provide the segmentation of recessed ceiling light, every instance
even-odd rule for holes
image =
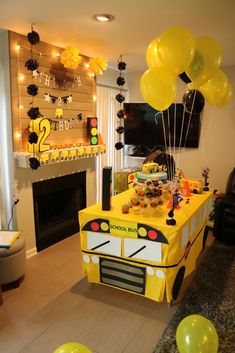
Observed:
[[[109,22],[114,20],[116,18],[112,15],[108,14],[97,14],[92,17],[97,21],[102,22]]]

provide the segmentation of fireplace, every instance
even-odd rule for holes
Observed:
[[[86,170],[78,173],[68,175],[47,180],[32,183],[33,191],[34,217],[35,224],[36,242],[37,251],[40,251],[57,242],[79,231],[78,215],[78,211],[86,207]]]

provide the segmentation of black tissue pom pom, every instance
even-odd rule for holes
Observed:
[[[27,88],[27,93],[32,96],[36,96],[38,93],[38,86],[34,84],[30,84]]]
[[[29,162],[31,169],[35,169],[34,170],[38,169],[38,168],[40,165],[40,163],[37,158],[31,157],[30,159],[29,157]]]
[[[124,146],[122,142],[118,142],[115,144],[115,148],[118,150],[122,149]]]
[[[26,70],[30,70],[33,71],[37,69],[39,65],[36,59],[30,59],[25,62],[25,67],[28,69]]]
[[[167,219],[166,222],[167,225],[176,225],[176,220],[174,219]]]
[[[120,103],[122,103],[125,99],[125,97],[119,93],[120,94],[116,95],[116,100]]]
[[[126,69],[126,63],[122,61],[118,63],[118,70],[123,71]]]
[[[34,120],[40,117],[41,115],[40,110],[39,112],[39,107],[33,107],[29,109],[27,113],[27,114],[30,118]]]
[[[28,142],[31,144],[39,142],[38,141],[38,135],[34,132],[33,132],[29,135],[28,140]]]
[[[33,31],[29,33],[28,32],[27,37],[28,41],[33,45],[34,45],[40,42],[40,38],[39,34],[35,31]]]
[[[125,84],[125,80],[124,77],[120,76],[117,78],[117,85],[122,86]]]
[[[124,118],[124,113],[123,109],[119,110],[117,113],[117,117],[120,119]]]
[[[170,210],[168,214],[169,217],[172,218],[174,217],[174,213],[173,210]]]
[[[118,134],[122,134],[124,131],[124,127],[120,126],[117,128],[116,127],[116,131]]]

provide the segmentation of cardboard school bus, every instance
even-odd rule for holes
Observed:
[[[121,214],[120,206],[130,192],[126,191],[112,198],[112,211],[102,211],[100,204],[91,206],[79,212],[81,248],[83,261],[82,265],[89,282],[99,283],[144,296],[155,301],[162,301],[166,298],[169,303],[177,298],[183,279],[195,269],[197,257],[204,248],[207,232],[204,232],[210,208],[210,193],[205,193],[193,196],[189,206],[187,204],[187,212],[181,209],[176,211],[177,226],[167,226],[165,222],[168,210],[164,207],[158,211],[157,215],[135,213]]]

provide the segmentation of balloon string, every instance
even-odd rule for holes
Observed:
[[[170,159],[172,154],[171,143],[171,135],[170,122],[169,107],[167,110],[168,127],[168,134],[169,148],[169,152],[170,158],[168,155],[167,158],[169,161],[169,170],[168,168],[170,175],[169,179],[172,180],[173,173],[171,160]]]
[[[164,118],[164,114],[162,110],[161,114],[162,116],[162,123],[164,136],[165,150],[167,150],[167,146],[166,133]],[[167,170],[169,170],[169,163],[168,158],[166,158],[167,166]]]
[[[192,115],[194,108],[195,101],[196,95],[196,90],[194,90],[193,101],[191,109],[189,113],[189,119],[187,127],[186,134],[185,138],[184,147],[186,146],[187,137],[188,137],[189,128],[191,123]]]
[[[185,104],[184,107],[182,119],[181,129],[180,136],[178,151],[177,155],[176,168],[180,169],[179,168],[180,154],[181,150],[181,146],[183,131],[184,124],[185,114]],[[174,188],[174,189],[176,188],[177,180],[178,179],[175,179]]]
[[[174,104],[174,133],[173,140],[174,138],[173,147],[173,154],[172,169],[172,179],[176,178],[175,177],[174,161],[174,160],[176,153],[176,104]]]
[[[202,148],[202,167],[208,167],[209,161],[209,152],[211,151],[211,147],[214,136],[214,126],[215,128],[214,122],[214,118],[209,113],[209,117],[207,115],[207,122],[209,118],[208,131],[209,131],[209,138],[208,140],[208,135],[207,133],[207,137],[205,140],[206,132],[206,128],[205,130],[204,124],[202,124],[202,128],[201,139],[203,141]],[[206,139],[206,147],[204,142]]]

